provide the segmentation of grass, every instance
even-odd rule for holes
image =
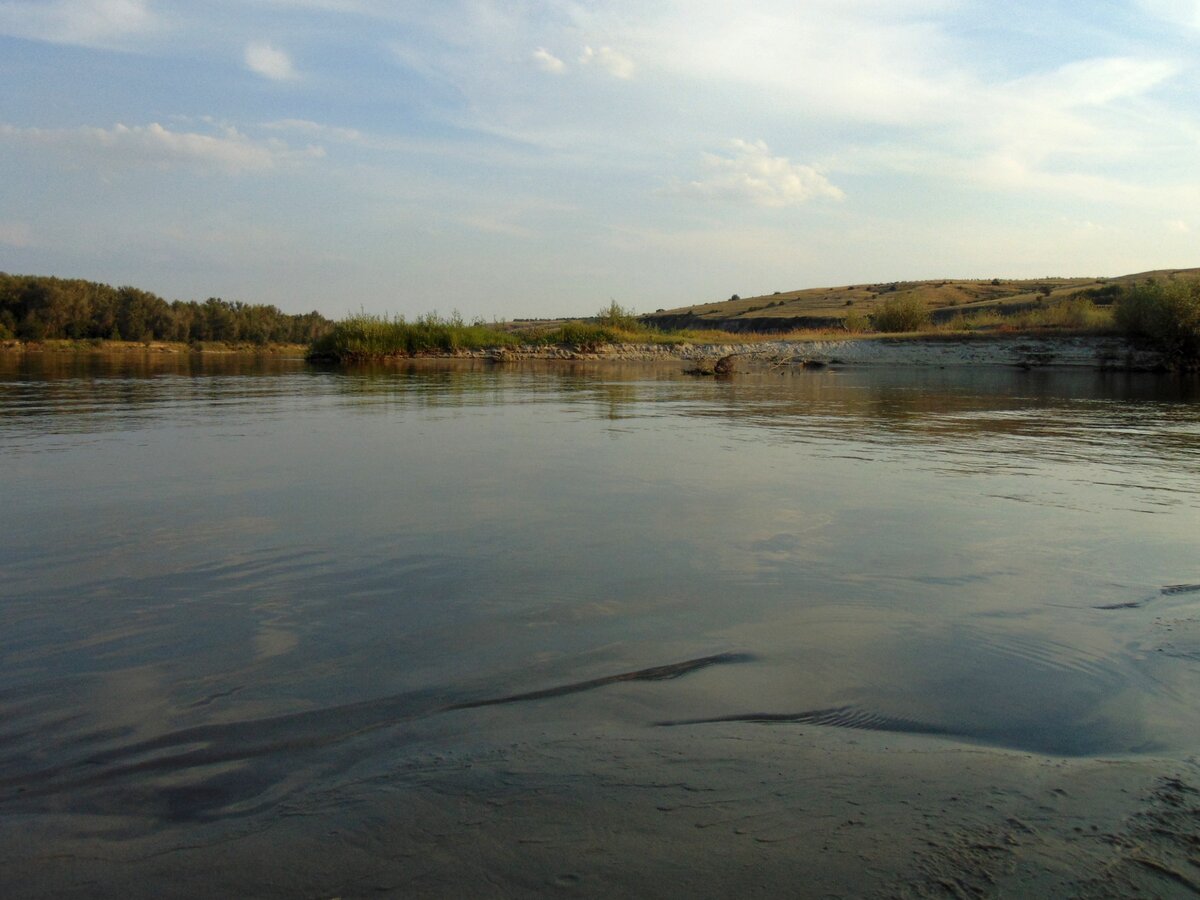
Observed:
[[[397,318],[361,313],[338,322],[330,333],[314,342],[309,351],[309,357],[348,362],[460,350],[512,346],[522,343],[519,336],[479,322],[466,323],[456,314],[448,318],[441,318],[435,313],[426,314],[409,323],[403,316]]]
[[[1057,303],[1010,312],[995,310],[983,310],[963,313],[939,324],[936,329],[943,331],[979,331],[984,330],[1015,331],[1069,330],[1101,333],[1111,331],[1114,326],[1113,308],[1098,306],[1089,299],[1078,298]]]

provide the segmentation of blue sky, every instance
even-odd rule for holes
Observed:
[[[640,311],[811,286],[930,277],[1106,275],[1200,263],[1200,0],[990,2],[911,0],[544,2],[328,0],[0,0],[0,269],[138,285],[173,299],[218,296],[337,316],[358,309],[411,315],[435,309],[491,319],[591,313],[613,300]]]

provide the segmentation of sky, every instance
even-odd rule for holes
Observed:
[[[170,299],[225,298],[338,317],[358,310],[411,316],[434,310],[488,320],[592,314],[613,301],[639,312],[808,287],[939,277],[1101,276],[1200,264],[1200,0],[792,0],[590,0],[0,0],[0,271],[73,277],[144,288]]]

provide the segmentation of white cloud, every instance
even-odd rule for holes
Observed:
[[[26,248],[33,245],[31,228],[26,223],[18,222],[0,222],[0,245],[18,248]]]
[[[265,42],[251,42],[245,46],[244,57],[245,65],[252,71],[272,80],[282,81],[293,79],[298,75],[287,53]]]
[[[1011,98],[1031,98],[1040,103],[1065,108],[1098,107],[1120,100],[1142,95],[1179,73],[1182,66],[1171,60],[1118,57],[1100,57],[1069,63],[1049,72],[1034,74],[1011,83],[1002,89]]]
[[[319,123],[314,121],[301,119],[282,119],[263,123],[261,127],[273,131],[288,131],[319,138],[347,143],[364,143],[369,142],[367,136],[357,129],[347,128]]]
[[[1138,0],[1138,5],[1149,13],[1174,23],[1200,29],[1200,0]]]
[[[624,54],[608,46],[604,46],[594,49],[590,46],[586,46],[579,58],[579,63],[583,65],[596,64],[616,78],[627,80],[633,77],[635,70],[635,66],[632,60]]]
[[[566,69],[566,64],[560,59],[544,48],[540,47],[531,54],[535,62],[542,71],[552,74],[562,74]]]
[[[0,33],[25,38],[60,43],[107,47],[119,44],[123,38],[151,30],[158,25],[148,0],[1,0],[0,5]]]
[[[665,192],[707,199],[749,204],[762,207],[781,207],[798,205],[816,198],[842,199],[845,195],[812,166],[790,162],[786,157],[770,155],[769,147],[763,141],[751,142],[736,140],[732,141],[733,155],[704,154],[704,165],[709,174],[700,179],[676,185]]]
[[[0,143],[8,143],[62,153],[75,163],[105,167],[133,167],[150,166],[162,169],[185,167],[236,174],[272,170],[283,164],[323,157],[324,151],[319,145],[296,150],[277,140],[258,141],[229,127],[218,134],[172,131],[155,122],[144,126],[115,125],[111,128],[84,127],[73,129],[20,128],[0,123]]]

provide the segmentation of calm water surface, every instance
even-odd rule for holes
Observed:
[[[404,754],[486,745],[492,729],[707,728],[713,720],[747,720],[747,727],[867,727],[1060,755],[1132,754],[1200,749],[1200,537],[1200,394],[1195,383],[1157,376],[988,370],[761,372],[718,382],[682,377],[679,365],[510,368],[440,364],[334,372],[292,361],[0,357],[0,815],[41,811],[142,813],[168,819],[258,815],[351,769],[384,771]]]

